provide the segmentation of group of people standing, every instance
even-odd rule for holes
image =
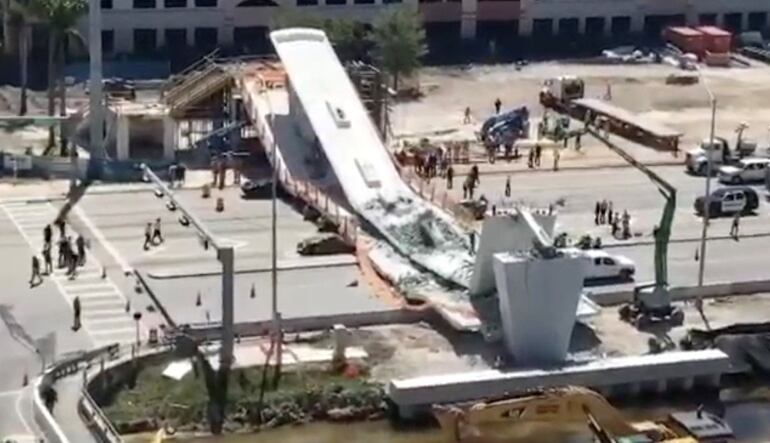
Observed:
[[[68,277],[73,280],[77,275],[77,267],[85,265],[86,259],[86,240],[82,235],[78,235],[74,242],[74,247],[71,236],[66,235],[66,222],[61,218],[54,221],[59,231],[59,238],[57,242],[58,251],[57,262],[57,268],[66,268]],[[52,274],[54,269],[53,264],[52,250],[53,246],[53,230],[50,223],[43,228],[43,236],[44,244],[41,252],[44,268],[41,272],[41,262],[37,255],[33,255],[32,260],[32,268],[31,277],[29,283],[31,287],[37,286],[43,282],[43,275],[48,275]]]
[[[602,225],[606,224],[611,226],[611,232],[613,237],[617,237],[620,232],[621,239],[627,239],[631,237],[630,226],[630,215],[627,210],[624,210],[622,216],[619,212],[615,212],[613,206],[613,202],[605,200],[595,202],[595,225]]]

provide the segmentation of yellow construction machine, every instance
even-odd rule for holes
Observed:
[[[734,435],[728,424],[718,417],[699,409],[693,412],[673,413],[663,420],[630,422],[602,396],[591,390],[580,387],[567,387],[538,391],[518,396],[484,402],[433,406],[433,414],[450,441],[466,443],[492,442],[498,440],[490,430],[509,425],[537,422],[565,424],[575,424],[586,423],[598,443],[724,443],[734,441]]]

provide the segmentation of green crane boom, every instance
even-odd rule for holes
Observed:
[[[593,128],[587,130],[611,150],[617,154],[631,165],[646,175],[657,187],[659,191],[666,201],[662,215],[659,224],[654,231],[655,249],[654,255],[655,275],[655,288],[664,288],[668,285],[667,260],[668,246],[671,234],[671,230],[676,206],[676,189],[670,184],[644,164],[640,163],[632,156],[624,150],[610,141]]]

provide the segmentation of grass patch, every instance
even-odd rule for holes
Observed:
[[[228,413],[228,421],[231,425],[254,426],[260,423],[271,423],[270,426],[340,417],[364,417],[381,412],[384,407],[384,393],[380,386],[371,383],[361,378],[350,378],[343,375],[319,370],[283,373],[278,389],[266,390],[262,410],[258,406],[263,368],[233,369],[229,386],[230,407]],[[103,407],[105,413],[121,432],[135,432],[152,429],[158,426],[163,419],[179,429],[194,430],[205,426],[208,396],[202,374],[192,371],[179,381],[162,376],[165,365],[143,367],[138,372],[135,387],[122,389],[113,398],[109,405]]]

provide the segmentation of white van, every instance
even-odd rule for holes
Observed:
[[[614,279],[631,280],[635,273],[635,263],[630,259],[624,256],[610,254],[604,250],[600,249],[589,249],[585,250],[576,248],[568,248],[566,250],[582,257],[584,264],[584,280],[601,279]]]

